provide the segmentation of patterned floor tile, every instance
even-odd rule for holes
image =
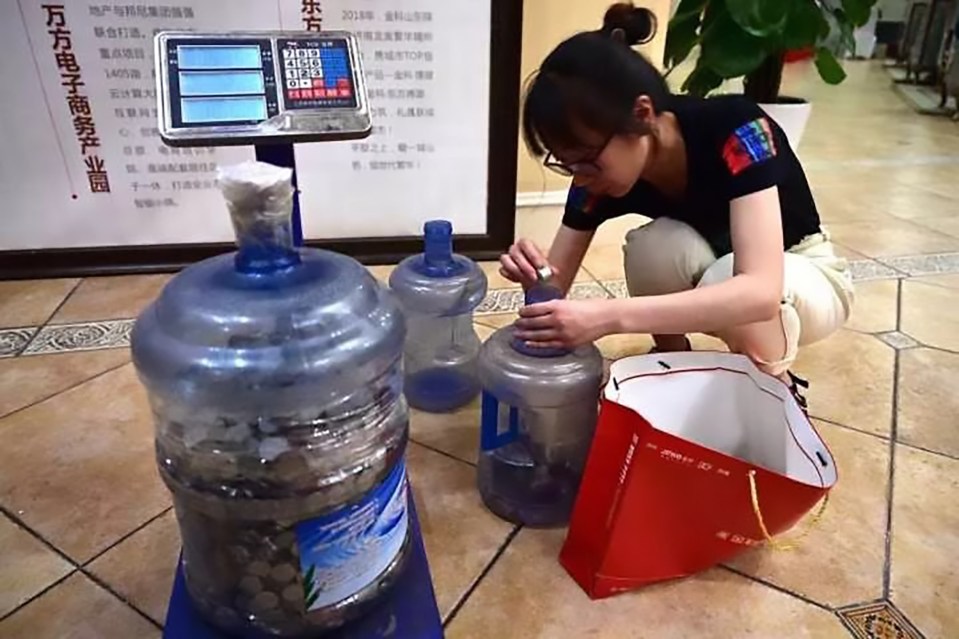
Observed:
[[[902,273],[887,265],[871,259],[869,260],[853,260],[849,262],[850,270],[855,281],[864,281],[882,279],[890,279],[900,277]]]
[[[855,639],[922,639],[922,636],[908,620],[890,603],[884,601],[880,602],[852,606],[841,609],[838,613]]]
[[[38,329],[37,327],[28,327],[24,328],[0,329],[0,358],[14,357],[20,353],[29,342]]]
[[[880,261],[886,265],[911,276],[959,273],[959,252],[909,256],[890,258],[880,258]]]
[[[43,327],[23,354],[28,355],[129,347],[130,334],[135,320],[123,319],[64,325],[50,325]]]
[[[877,334],[876,337],[888,345],[897,350],[903,350],[913,348],[920,346],[918,342],[910,336],[898,331],[890,331]]]

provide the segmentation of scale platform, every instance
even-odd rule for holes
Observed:
[[[411,517],[412,550],[403,575],[392,590],[391,595],[371,614],[329,635],[324,635],[324,639],[443,639],[442,625],[433,588],[418,518],[412,496],[409,500],[409,510]],[[193,607],[186,589],[182,565],[178,565],[162,639],[232,639],[229,635],[224,634],[203,621]]]

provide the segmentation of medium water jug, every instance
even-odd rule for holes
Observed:
[[[508,326],[493,333],[480,352],[479,368],[483,394],[481,413],[481,451],[478,466],[479,489],[486,506],[497,515],[511,522],[536,527],[552,527],[566,524],[570,516],[597,421],[599,396],[603,375],[602,358],[597,348],[590,344],[570,351],[532,348],[514,338],[514,327]],[[527,303],[544,301],[562,294],[547,285],[536,285],[527,294]]]

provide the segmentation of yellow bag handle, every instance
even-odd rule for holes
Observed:
[[[810,524],[800,535],[793,540],[788,542],[779,541],[771,536],[766,526],[760,508],[755,469],[751,469],[748,473],[750,488],[752,507],[761,531],[766,542],[775,550],[786,551],[793,550],[799,547],[798,542],[805,538],[820,522],[829,501],[829,491],[826,492],[816,513],[813,514]]]

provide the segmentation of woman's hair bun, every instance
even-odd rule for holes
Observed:
[[[657,27],[656,17],[649,9],[635,6],[632,2],[620,2],[610,6],[605,13],[601,32],[606,35],[622,41],[629,46],[646,43],[654,37]]]

